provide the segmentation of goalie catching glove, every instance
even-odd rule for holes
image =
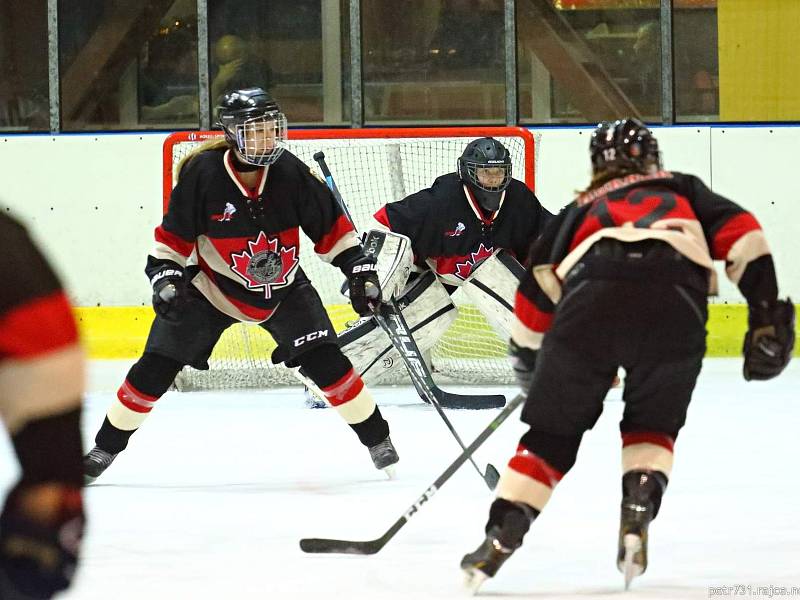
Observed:
[[[354,248],[351,255],[343,258],[340,267],[347,280],[350,300],[353,310],[361,316],[366,316],[372,314],[373,310],[378,307],[382,299],[380,282],[378,276],[376,259],[372,256],[365,255],[360,248]],[[346,250],[344,254],[350,252]]]
[[[795,309],[790,299],[778,301],[770,306],[749,306],[749,327],[745,336],[743,349],[744,361],[743,373],[745,380],[768,380],[780,374],[788,364],[791,358],[795,340]]]
[[[165,265],[152,276],[150,281],[153,289],[152,301],[155,312],[166,320],[174,322],[179,320],[182,310],[186,302],[186,289],[183,270],[173,263],[172,265]]]

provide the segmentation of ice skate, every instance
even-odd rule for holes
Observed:
[[[92,483],[109,467],[119,453],[113,454],[105,451],[96,445],[83,459],[84,477],[84,484],[88,485]]]
[[[475,594],[487,579],[494,577],[498,570],[522,543],[524,537],[537,513],[530,507],[521,503],[513,503],[503,499],[496,499],[490,512],[490,521],[495,518],[491,516],[500,510],[502,525],[496,524],[490,527],[485,538],[479,547],[471,553],[467,554],[462,558],[461,567],[466,576],[464,585]]]
[[[394,465],[399,461],[399,457],[393,444],[388,436],[383,441],[373,446],[369,447],[369,452],[376,469],[383,470],[391,480],[395,477],[395,472]]]
[[[495,576],[498,570],[520,545],[504,545],[505,538],[500,527],[495,526],[488,533],[486,537],[477,549],[462,558],[461,567],[465,574],[465,585],[473,594],[477,593],[482,584],[488,579]]]
[[[618,568],[625,578],[625,590],[629,588],[631,581],[645,572],[647,565],[648,526],[658,511],[662,491],[666,486],[666,479],[663,474],[637,471],[624,475],[623,480],[624,493],[621,509],[617,564]]]
[[[620,528],[617,567],[624,574],[625,582],[625,590],[629,588],[631,581],[636,577],[644,573],[647,567],[647,536],[648,526],[652,516],[652,511],[646,506],[630,503],[623,503]]]

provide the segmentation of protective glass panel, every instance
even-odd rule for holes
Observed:
[[[365,123],[395,123],[412,121],[416,124],[457,122],[482,123],[501,123],[505,121],[504,17],[502,0],[407,0],[403,2],[387,2],[383,0],[361,0],[364,104]]]
[[[659,0],[519,0],[516,4],[520,121],[530,123],[588,123],[625,116],[637,116],[648,121],[661,121],[661,78],[660,13]]]
[[[261,87],[269,91],[279,103],[290,124],[317,123],[337,125],[349,122],[349,4],[347,0],[332,1],[320,0],[220,0],[209,3],[210,81],[210,95],[212,114],[220,99],[226,92],[247,87]]]
[[[59,39],[62,130],[119,130],[194,127],[198,126],[197,27],[196,2],[192,0],[147,0],[132,2],[125,0],[112,0],[85,2],[70,2],[63,0],[59,2]]]
[[[674,87],[676,120],[681,121],[701,122],[719,120],[719,54],[717,13],[716,2],[698,3],[697,6],[675,8],[673,23],[674,51]]]
[[[49,99],[47,26],[47,0],[29,0],[24,2],[19,1],[3,2],[0,11],[0,93],[0,129],[8,131],[49,130]]]

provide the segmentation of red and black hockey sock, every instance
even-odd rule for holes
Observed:
[[[536,455],[564,476],[574,465],[583,435],[570,436],[558,435],[530,430],[520,438],[520,444],[532,453]]]
[[[338,347],[332,344],[322,344],[297,357],[297,361],[306,375],[322,390],[328,401],[340,414],[354,431],[363,445],[371,447],[386,439],[389,435],[389,427],[359,375],[353,369],[349,360]]]
[[[130,438],[153,408],[154,404],[169,388],[183,365],[174,359],[151,353],[145,353],[130,369],[125,381],[117,392],[117,399],[112,405],[95,439],[96,444],[105,451],[115,454],[126,448]]]

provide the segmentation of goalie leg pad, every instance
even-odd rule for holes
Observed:
[[[398,304],[420,350],[424,352],[434,346],[457,316],[457,310],[445,288],[432,272],[426,272],[410,284],[399,299]],[[404,369],[402,359],[374,318],[361,319],[356,325],[339,334],[339,340],[342,350],[351,360],[355,369],[364,379],[366,383],[372,384],[384,379],[397,369]]]
[[[521,278],[525,270],[507,251],[500,249],[474,269],[461,288],[473,305],[481,312],[499,337],[506,340],[510,337],[512,324],[514,319],[514,298]]]

